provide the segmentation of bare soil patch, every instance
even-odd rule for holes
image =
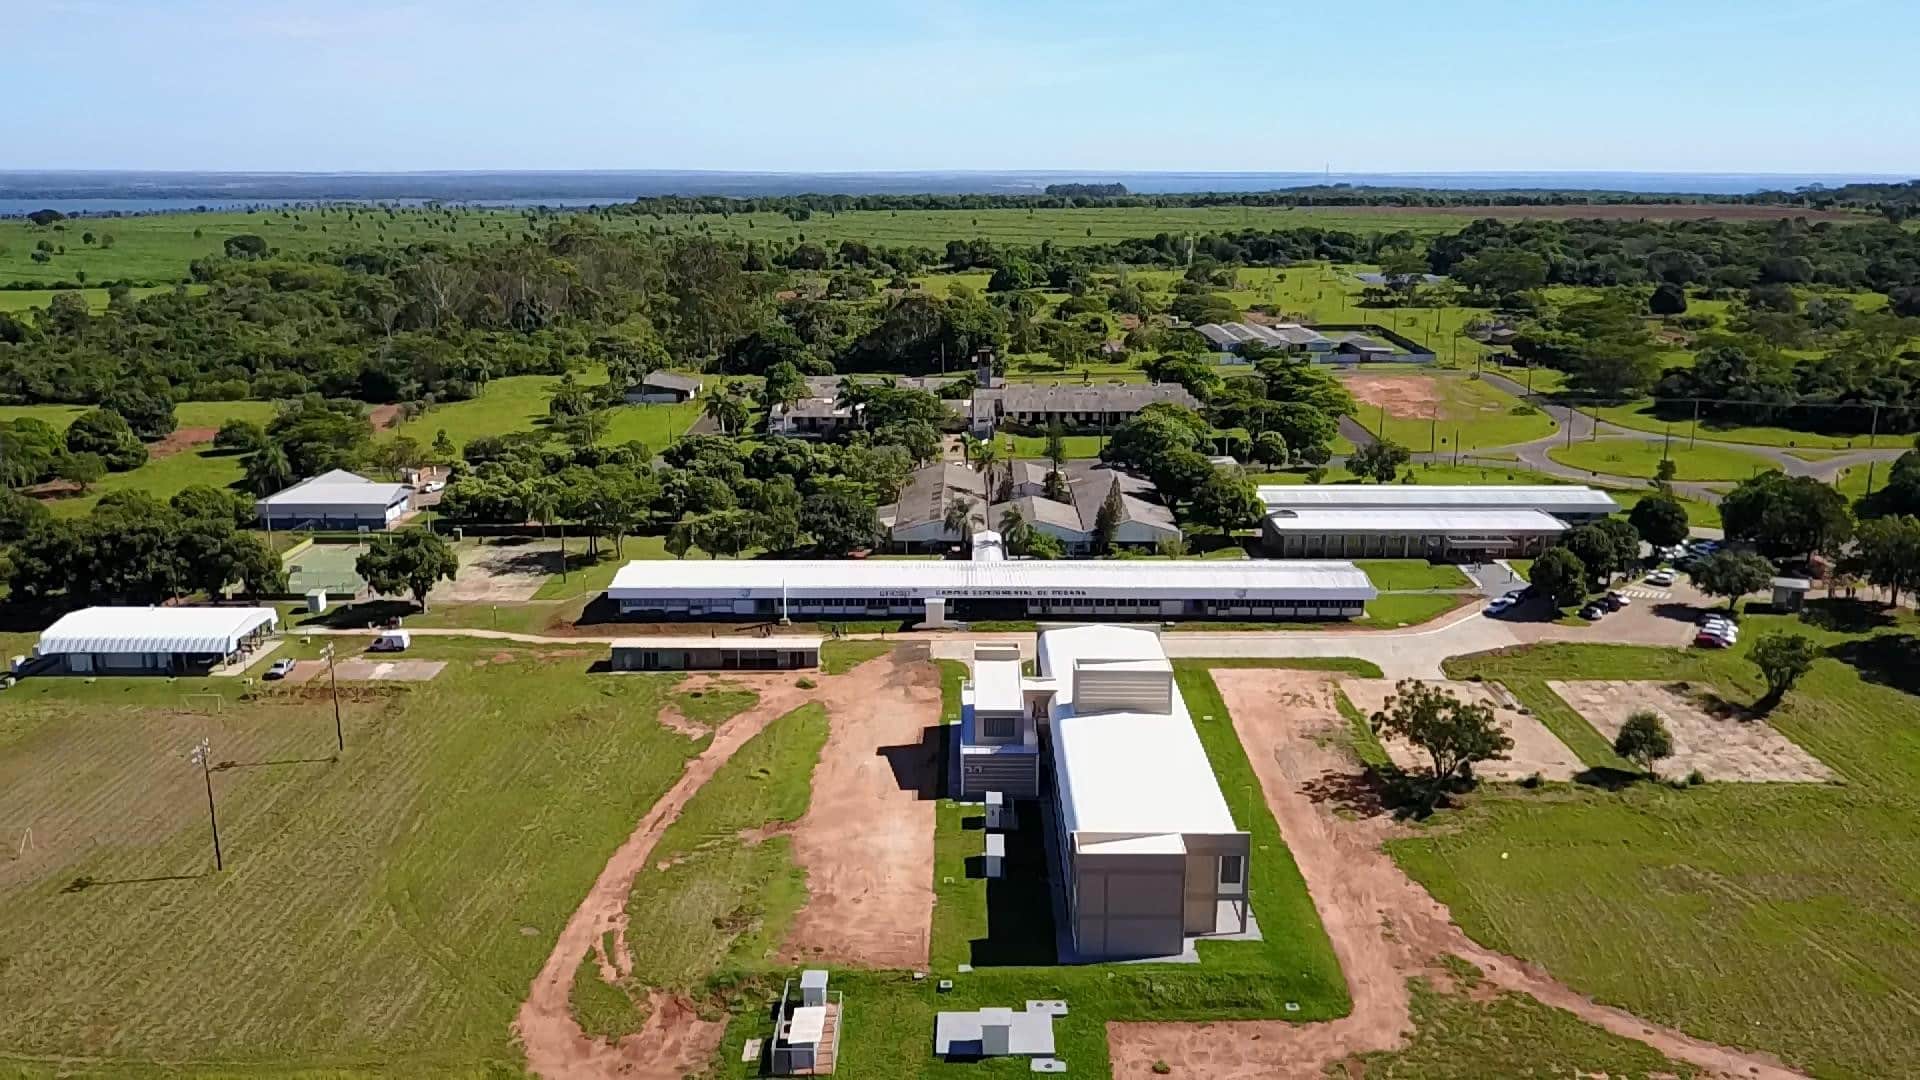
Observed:
[[[735,752],[774,719],[808,700],[807,693],[771,680],[755,684],[761,696],[757,706],[728,720],[665,795],[645,814],[608,863],[562,931],[517,1014],[513,1028],[525,1051],[529,1070],[544,1078],[605,1078],[611,1080],[676,1080],[704,1069],[724,1036],[725,1020],[702,1020],[691,1001],[657,992],[649,993],[646,1019],[641,1030],[612,1043],[586,1035],[573,1015],[569,1003],[573,976],[584,958],[598,950],[605,935],[614,934],[616,956],[600,958],[618,974],[632,969],[625,947],[625,908],[634,877],[646,864],[652,847],[693,796]]]
[[[1387,216],[1425,216],[1444,215],[1475,219],[1490,218],[1505,220],[1566,220],[1577,219],[1687,221],[1714,219],[1733,221],[1764,221],[1801,218],[1811,221],[1867,222],[1874,219],[1861,213],[1782,206],[1722,204],[1626,204],[1539,206],[1342,206],[1338,212]]]
[[[1333,704],[1333,679],[1322,674],[1274,669],[1217,669],[1212,673],[1285,840],[1304,878],[1346,977],[1354,1009],[1348,1017],[1329,1022],[1233,1021],[1204,1024],[1108,1023],[1107,1032],[1115,1078],[1150,1079],[1159,1060],[1172,1067],[1172,1075],[1224,1080],[1324,1077],[1327,1068],[1353,1055],[1403,1046],[1411,1025],[1409,977],[1445,978],[1441,958],[1451,953],[1476,965],[1494,987],[1524,994],[1717,1076],[1773,1079],[1799,1076],[1771,1058],[1707,1043],[1597,1003],[1564,987],[1544,972],[1477,945],[1452,923],[1447,909],[1403,873],[1380,846],[1401,827],[1379,813],[1352,815],[1352,804],[1328,795],[1366,783],[1361,769],[1332,739],[1346,723]]]
[[[809,898],[795,920],[780,954],[786,960],[871,968],[925,968],[934,898],[931,885],[940,697],[937,669],[918,651],[898,650],[858,666],[846,675],[821,678],[817,696],[828,708],[830,734],[814,773],[810,808],[792,831],[793,858],[807,873]]]
[[[218,433],[218,429],[210,427],[182,427],[175,430],[159,440],[148,444],[149,455],[153,458],[161,458],[184,452],[199,446],[210,444]]]
[[[369,420],[373,431],[378,432],[397,426],[402,418],[402,407],[397,404],[381,404],[373,407],[369,413]]]
[[[1709,780],[1731,782],[1823,782],[1835,779],[1832,770],[1761,720],[1710,715],[1695,695],[1710,692],[1709,688],[1648,681],[1551,681],[1547,684],[1611,743],[1630,714],[1648,708],[1661,717],[1673,739],[1675,754],[1657,765],[1663,775],[1686,776],[1697,770]]]
[[[429,595],[429,604],[511,603],[531,600],[548,574],[558,572],[560,564],[559,541],[510,537],[456,547],[460,565],[455,581],[438,583]]]
[[[1515,781],[1537,774],[1552,780],[1568,780],[1585,769],[1584,763],[1537,719],[1521,710],[1517,702],[1500,687],[1480,682],[1433,682],[1465,702],[1483,704],[1493,707],[1495,720],[1515,742],[1506,761],[1477,763],[1475,774],[1487,779]],[[1355,708],[1367,717],[1384,708],[1386,699],[1395,693],[1395,679],[1352,679],[1339,682],[1340,689]],[[1395,764],[1404,770],[1415,771],[1431,767],[1426,753],[1403,740],[1380,737],[1381,744]]]
[[[1342,380],[1362,405],[1377,409],[1384,407],[1387,413],[1395,417],[1421,419],[1437,418],[1440,413],[1440,396],[1433,377],[1420,375],[1351,375]]]
[[[703,738],[709,734],[709,729],[685,717],[675,704],[669,703],[662,706],[656,717],[661,726],[691,739]]]

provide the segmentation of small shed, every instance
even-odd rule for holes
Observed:
[[[1811,579],[1781,576],[1771,579],[1773,608],[1780,611],[1798,611],[1803,607],[1806,595],[1812,588]]]
[[[810,969],[802,972],[797,994],[792,980],[788,980],[774,1011],[775,1028],[767,1064],[771,1074],[783,1076],[812,1076],[831,1075],[837,1067],[841,1015],[843,1000],[841,995],[828,995],[826,970]]]
[[[699,377],[667,371],[655,371],[646,375],[637,386],[630,388],[625,395],[628,402],[638,404],[663,403],[681,403],[697,397],[704,384]]]

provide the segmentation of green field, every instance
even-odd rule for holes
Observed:
[[[1778,467],[1775,463],[1758,455],[1733,448],[1704,443],[1688,449],[1678,438],[1669,446],[1663,441],[1626,438],[1604,438],[1595,440],[1577,440],[1568,445],[1551,447],[1549,457],[1561,464],[1606,475],[1653,479],[1663,457],[1670,456],[1676,467],[1675,479],[1681,481],[1737,481]]]
[[[1472,583],[1456,566],[1430,563],[1423,559],[1355,559],[1355,565],[1366,572],[1375,587],[1381,590],[1464,589],[1472,587]]]
[[[1618,768],[1604,740],[1545,687],[1547,677],[1684,680],[1751,702],[1763,687],[1744,655],[1759,634],[1787,628],[1816,638],[1827,654],[1768,721],[1844,776],[1838,785],[1716,783],[1681,789],[1639,782],[1617,790],[1553,784],[1541,792],[1489,787],[1437,829],[1389,845],[1397,860],[1431,889],[1475,939],[1543,966],[1584,993],[1709,1039],[1772,1051],[1819,1076],[1876,1077],[1906,1074],[1920,1052],[1920,852],[1912,828],[1920,760],[1920,704],[1912,694],[1916,624],[1910,615],[1870,636],[1832,631],[1780,616],[1749,616],[1742,645],[1727,653],[1562,644],[1448,662],[1449,676],[1500,679],[1590,764]],[[1871,609],[1839,607],[1831,615],[1845,625],[1876,615]]]
[[[71,1070],[77,1060],[143,1073],[518,1074],[522,1063],[509,1031],[514,1011],[564,923],[611,853],[700,745],[653,722],[675,678],[585,674],[600,652],[417,640],[412,657],[451,661],[432,683],[350,690],[345,699],[346,755],[335,763],[331,714],[323,693],[257,692],[237,680],[33,679],[10,691],[0,718],[0,815],[9,857],[0,862],[0,956],[6,957],[6,1009],[0,1011],[6,1066],[37,1075]],[[223,766],[214,775],[227,870],[212,873],[202,781],[183,755],[204,734]]]
[[[437,406],[400,424],[394,431],[429,446],[443,430],[458,449],[473,439],[541,429],[549,419],[548,402],[561,379],[557,376],[525,375],[492,379],[477,398]],[[687,431],[701,415],[701,404],[697,401],[672,405],[619,405],[607,412],[608,426],[602,441],[611,445],[635,439],[658,452]],[[575,377],[582,385],[596,385],[607,381],[604,369],[591,369]]]
[[[91,311],[97,313],[105,311],[109,305],[109,290],[102,288],[59,290],[0,290],[0,312],[15,312],[46,308],[50,305],[52,298],[62,292],[71,292],[82,296]],[[171,286],[144,286],[131,289],[131,298],[138,299],[171,289]],[[205,285],[188,285],[189,292],[205,292]]]
[[[1384,436],[1416,452],[1449,453],[1457,449],[1465,453],[1479,447],[1497,447],[1533,441],[1553,434],[1558,428],[1545,412],[1527,405],[1483,380],[1459,374],[1438,373],[1430,376],[1413,372],[1380,374],[1370,371],[1355,373],[1354,378],[1404,380],[1410,386],[1428,387],[1437,399],[1430,404],[1403,411],[1366,404],[1364,391],[1354,419],[1377,436]]]
[[[1656,414],[1654,403],[1650,402],[1595,407],[1582,405],[1582,410],[1621,427],[1663,434],[1671,433],[1676,446],[1686,437],[1724,442],[1767,446],[1841,450],[1868,447],[1868,436],[1836,436],[1777,427],[1722,425],[1704,422],[1695,428],[1690,418],[1680,417],[1670,422]],[[1899,446],[1900,440],[1894,437],[1883,437],[1874,443],[1879,446]]]

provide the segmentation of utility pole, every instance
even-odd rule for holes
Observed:
[[[1873,409],[1869,440],[1869,449],[1874,449],[1877,435],[1878,420],[1881,406],[1878,404],[1874,404]]]
[[[1437,451],[1437,409],[1434,414],[1430,417],[1430,443],[1429,454],[1433,453]]]
[[[1666,424],[1663,448],[1663,460],[1670,460],[1671,440],[1671,421]]]
[[[1379,419],[1376,434],[1377,438],[1384,440],[1385,403],[1382,403],[1379,409]]]
[[[1694,413],[1689,438],[1689,449],[1693,449],[1696,445],[1700,411],[1701,401],[1697,396],[1694,400]]]
[[[1872,496],[1874,488],[1875,467],[1876,462],[1870,459],[1868,463],[1868,474],[1867,478],[1865,496],[1869,498]]]
[[[336,650],[331,642],[324,647],[322,654],[327,663],[336,730],[337,752],[344,753],[344,744],[341,714],[334,663]]]
[[[213,847],[216,861],[216,871],[223,871],[223,859],[218,830],[213,790],[211,786],[210,771],[211,750],[209,740],[204,736],[189,754],[190,761],[202,767],[208,804]]]
[[[1532,395],[1531,385],[1533,380],[1534,365],[1530,363],[1527,366],[1527,378],[1525,387],[1526,393],[1529,399]]]

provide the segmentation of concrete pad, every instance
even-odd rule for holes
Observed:
[[[1662,777],[1685,777],[1697,770],[1709,780],[1721,782],[1826,782],[1836,777],[1831,769],[1761,720],[1711,716],[1692,696],[1712,688],[1650,681],[1548,681],[1547,685],[1593,726],[1610,744],[1630,715],[1645,708],[1659,714],[1672,737],[1675,753],[1655,766]]]
[[[1429,683],[1449,691],[1464,702],[1490,705],[1496,721],[1514,742],[1506,760],[1475,763],[1475,774],[1485,779],[1515,781],[1537,774],[1549,780],[1568,780],[1584,770],[1586,765],[1536,718],[1521,710],[1518,703],[1498,684],[1468,682],[1440,681]],[[1359,712],[1368,717],[1384,708],[1385,700],[1395,692],[1395,680],[1381,679],[1341,679],[1340,689]],[[1411,771],[1431,767],[1425,753],[1406,741],[1382,737],[1379,741],[1396,766]]]
[[[445,661],[351,659],[335,662],[336,677],[344,681],[427,681],[437,676],[446,666]],[[318,663],[319,671],[324,674],[325,663]]]

